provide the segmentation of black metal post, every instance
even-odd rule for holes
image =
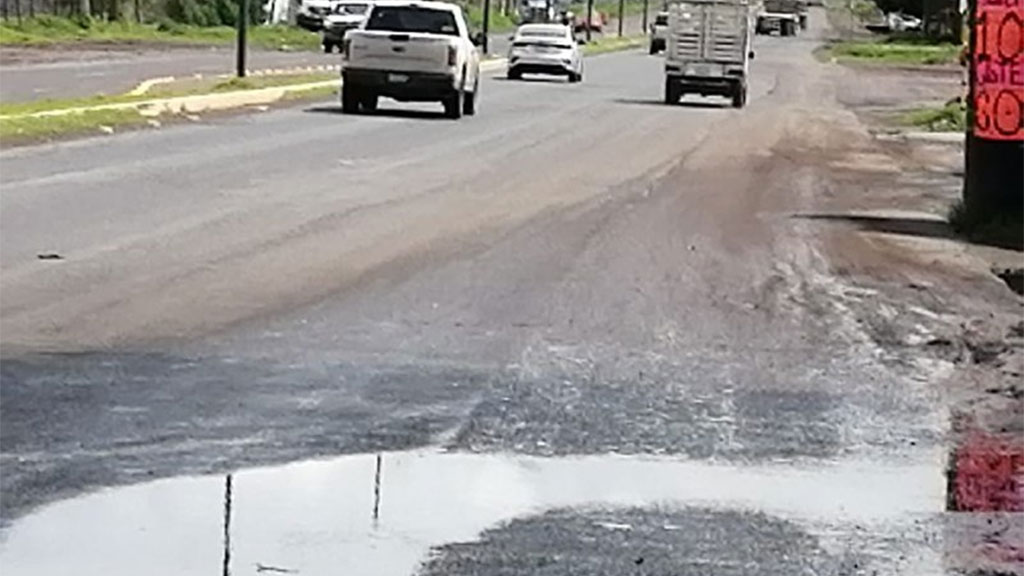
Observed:
[[[489,44],[489,31],[490,9],[490,0],[484,0],[483,15],[481,48],[484,55],[488,54]]]
[[[586,33],[586,39],[588,43],[591,41],[591,30],[593,18],[593,0],[587,0],[587,10],[585,31]]]
[[[236,75],[240,78],[246,77],[246,56],[247,42],[246,38],[248,19],[248,0],[239,0],[239,9],[237,27],[236,67]]]
[[[232,475],[228,474],[225,479],[223,538],[223,555],[222,576],[230,576],[230,559],[231,553],[230,530],[232,503]]]
[[[374,480],[374,495],[373,520],[377,521],[379,518],[381,491],[382,454],[378,453],[376,457],[376,464]]]
[[[643,0],[642,27],[642,33],[646,34],[648,31],[648,18],[649,4],[649,0]]]
[[[999,80],[1012,77],[1010,70],[1024,60],[1011,34],[1003,31],[1015,25],[1019,31],[1019,4],[1007,4],[1006,16],[995,18],[1000,12],[991,11],[986,3],[972,0],[967,11],[969,30],[969,87],[965,150],[965,172],[963,196],[965,227],[983,228],[1000,220],[1020,222],[1024,207],[1024,104],[1014,92]],[[1018,233],[1015,243],[1024,242]]]
[[[619,0],[618,11],[618,24],[617,29],[618,37],[622,38],[623,34],[624,14],[624,0]]]

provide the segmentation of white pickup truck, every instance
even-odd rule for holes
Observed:
[[[342,108],[345,113],[376,110],[378,98],[384,96],[400,101],[438,101],[442,103],[447,117],[455,119],[475,113],[479,90],[479,55],[476,47],[482,39],[479,35],[471,38],[462,10],[458,5],[440,2],[388,0],[376,3],[360,28],[348,31],[344,40],[344,56],[342,70]]]

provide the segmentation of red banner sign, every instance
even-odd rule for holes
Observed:
[[[1024,140],[1024,0],[977,0],[975,24],[974,72],[975,116],[974,134],[978,137],[993,140]]]

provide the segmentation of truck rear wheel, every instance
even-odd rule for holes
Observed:
[[[446,117],[457,120],[461,118],[463,113],[464,99],[465,95],[463,90],[458,89],[446,98],[443,102]]]
[[[737,84],[734,89],[732,95],[732,106],[735,108],[742,108],[745,106],[747,99],[747,88],[745,84]]]
[[[479,88],[479,84],[477,83],[472,92],[466,93],[464,97],[462,110],[464,115],[468,116],[472,116],[476,114],[476,101]]]
[[[780,27],[780,34],[783,36],[791,36],[795,35],[795,26],[793,21],[782,21]]]
[[[671,105],[678,104],[682,94],[681,87],[675,82],[670,80],[666,80],[665,85],[665,96],[664,94],[665,103]]]
[[[354,114],[358,112],[359,108],[359,95],[357,89],[343,82],[341,92],[341,101],[343,113],[350,114]]]

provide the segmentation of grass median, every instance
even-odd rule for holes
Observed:
[[[107,133],[145,125],[160,125],[160,120],[175,120],[166,116],[181,116],[168,113],[158,115],[146,114],[134,107],[90,109],[99,106],[136,103],[168,98],[248,91],[274,87],[306,85],[338,80],[337,73],[319,73],[257,76],[245,78],[228,78],[190,79],[162,85],[143,95],[127,94],[87,98],[20,103],[0,104],[0,146],[18,145],[75,136]],[[316,86],[285,92],[278,101],[308,100],[326,97],[338,90],[336,85]]]
[[[167,22],[156,24],[142,24],[125,21],[108,22],[101,20],[85,19],[79,20],[49,16],[40,16],[33,18],[24,18],[20,23],[12,20],[0,20],[0,46],[9,47],[17,46],[40,47],[88,43],[99,44],[170,44],[193,45],[229,45],[235,42],[236,29],[226,26],[205,27]],[[249,30],[249,42],[252,47],[274,50],[314,50],[320,47],[319,35],[296,27],[284,25],[252,26]]]
[[[825,49],[825,54],[843,62],[861,62],[894,65],[948,65],[957,63],[961,46],[950,43],[934,43],[920,42],[897,37],[878,40],[854,41],[841,41],[830,44]]]
[[[590,42],[583,46],[583,52],[587,55],[594,55],[611,52],[634,49],[645,45],[646,41],[646,36],[625,36],[621,37],[613,36],[599,36],[592,39]]]
[[[966,124],[966,110],[964,106],[958,103],[952,103],[941,107],[925,107],[905,112],[899,119],[900,124],[930,132],[964,132]]]

